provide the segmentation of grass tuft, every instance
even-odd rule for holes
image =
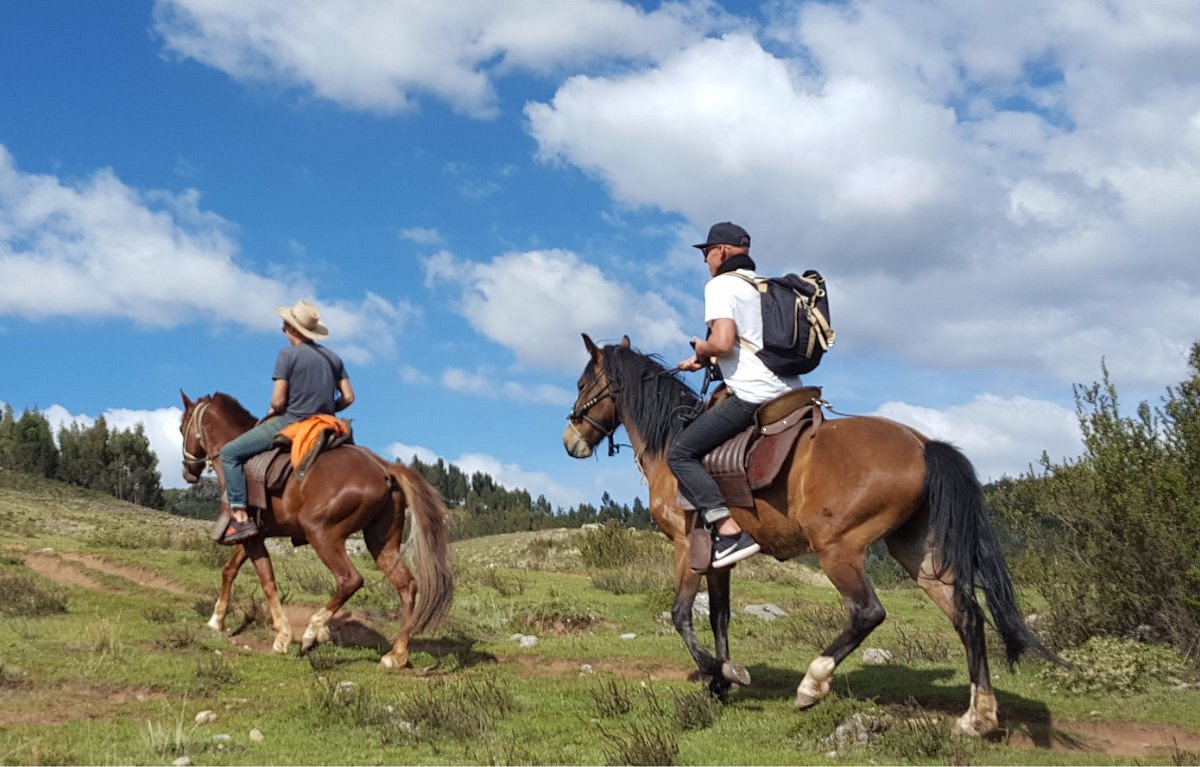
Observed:
[[[0,613],[13,616],[35,617],[66,613],[68,602],[65,592],[58,588],[44,586],[35,578],[21,574],[0,574]]]

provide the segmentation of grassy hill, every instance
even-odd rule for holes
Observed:
[[[820,574],[801,563],[778,563],[759,556],[739,566],[734,579],[733,658],[749,666],[755,684],[732,692],[726,706],[711,703],[690,675],[695,666],[662,614],[671,603],[670,548],[661,535],[628,532],[637,559],[611,568],[595,563],[593,531],[556,530],[465,540],[453,546],[458,595],[450,619],[433,634],[414,641],[410,669],[382,671],[377,662],[396,628],[398,601],[368,558],[354,555],[367,583],[333,626],[334,641],[307,655],[273,656],[258,583],[248,567],[239,580],[227,634],[206,628],[226,550],[207,541],[207,522],[178,518],[49,481],[0,472],[0,764],[164,764],[185,757],[193,764],[584,764],[1011,763],[1194,763],[1200,751],[1200,692],[1156,683],[1137,693],[1061,694],[1048,685],[1036,663],[994,671],[1006,737],[985,744],[949,738],[950,722],[965,708],[968,690],[961,648],[941,613],[916,589],[883,590],[889,619],[865,644],[892,652],[892,664],[866,667],[857,652],[839,669],[830,698],[809,712],[795,712],[791,697],[808,663],[842,626],[839,599]],[[331,588],[332,578],[307,548],[275,541],[272,556],[296,636]],[[880,724],[871,745],[840,745],[830,737],[856,714]],[[786,616],[769,622],[747,615],[746,606],[777,605]],[[705,619],[697,619],[699,635],[711,647]]]

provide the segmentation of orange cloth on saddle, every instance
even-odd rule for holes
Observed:
[[[333,430],[335,438],[349,434],[350,426],[348,422],[332,415],[318,414],[288,425],[280,431],[281,435],[291,440],[290,458],[293,468],[299,469],[309,453],[317,444],[323,432]]]

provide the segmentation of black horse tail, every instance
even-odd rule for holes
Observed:
[[[940,558],[939,578],[949,572],[954,582],[956,607],[967,616],[982,617],[982,611],[976,596],[977,589],[983,592],[996,629],[1005,646],[1007,660],[1010,666],[1028,649],[1034,649],[1054,661],[1059,661],[1029,630],[1018,608],[1015,592],[1007,566],[984,504],[983,493],[972,464],[957,448],[944,442],[930,441],[925,446],[925,493],[930,512],[930,524]]]

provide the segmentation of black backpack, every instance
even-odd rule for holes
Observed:
[[[781,277],[755,278],[734,271],[730,273],[753,285],[760,292],[762,313],[764,346],[761,350],[739,336],[739,343],[759,357],[769,369],[778,375],[786,377],[805,374],[816,368],[825,352],[835,343],[835,333],[829,323],[829,307],[824,278],[815,270],[808,270],[801,276],[791,273]]]

